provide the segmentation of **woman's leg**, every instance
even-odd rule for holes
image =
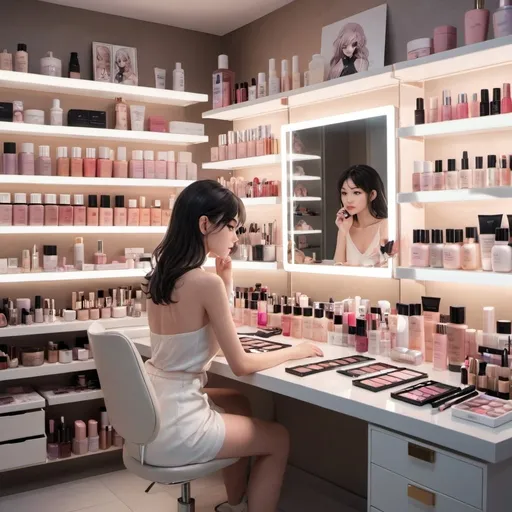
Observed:
[[[249,461],[249,457],[243,457],[235,464],[223,469],[223,477],[227,495],[228,503],[233,506],[239,504],[247,490],[247,480]],[[228,414],[251,417],[251,410],[249,400],[242,394],[235,390],[226,388],[206,388],[205,391],[214,403],[223,409]]]

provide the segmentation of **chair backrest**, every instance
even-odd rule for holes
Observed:
[[[156,438],[160,424],[160,414],[158,404],[154,390],[145,370],[141,357],[132,341],[122,334],[115,331],[106,331],[100,322],[95,322],[88,328],[88,336],[91,345],[110,422],[116,430],[126,441],[140,445],[145,445]]]

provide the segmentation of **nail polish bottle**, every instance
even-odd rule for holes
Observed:
[[[161,226],[162,220],[161,201],[159,200],[153,200],[152,207],[150,213],[150,220],[151,226]]]
[[[50,156],[50,146],[44,145],[38,146],[39,155],[36,161],[35,167],[35,171],[36,175],[52,176],[52,162]]]
[[[114,222],[114,226],[127,226],[127,210],[125,207],[125,199],[123,195],[115,195]]]
[[[424,168],[423,161],[414,161],[414,171],[412,177],[412,186],[413,192],[419,192],[421,189],[420,180],[423,169]]]
[[[472,101],[470,105],[470,114],[471,118],[476,118],[480,116],[480,104],[478,100],[478,95],[479,94],[475,93],[472,96]]]
[[[487,178],[486,187],[495,187],[499,186],[500,182],[500,171],[497,167],[497,159],[496,155],[488,155],[487,168],[486,175],[487,173]]]
[[[59,220],[59,208],[57,205],[57,194],[45,194],[44,199],[44,226],[59,226],[58,218]]]
[[[438,97],[431,97],[429,100],[429,105],[430,107],[428,113],[428,122],[431,123],[437,123],[439,120]]]
[[[139,200],[140,212],[139,225],[142,226],[150,226],[151,222],[150,209],[146,207],[146,198],[142,195]]]
[[[447,121],[452,120],[452,105],[451,94],[450,90],[443,90],[443,98],[442,117],[442,121]]]
[[[435,166],[433,178],[433,190],[445,190],[446,186],[446,172],[443,171],[443,160],[435,160]]]
[[[70,161],[68,157],[68,147],[57,147],[57,175],[60,176],[66,176],[64,177],[70,176]]]
[[[422,98],[417,98],[416,100],[415,121],[415,125],[418,125],[425,124],[425,116],[424,103],[424,99]]]
[[[70,172],[71,176],[78,177],[84,177],[84,171],[82,155],[82,147],[72,147],[71,151]]]
[[[113,226],[113,210],[111,207],[111,199],[109,195],[100,195],[99,222],[99,226]]]
[[[456,159],[448,159],[448,171],[446,177],[446,189],[450,190],[459,189],[459,174],[456,168]]]
[[[483,167],[483,157],[477,156],[475,159],[475,168],[473,172],[473,188],[482,188],[486,187],[486,173]]]
[[[490,107],[490,111],[491,115],[497,115],[501,114],[501,89],[499,88],[494,88],[493,91],[493,100],[491,103]]]
[[[489,91],[488,89],[482,89],[481,92],[480,112],[480,116],[486,116],[490,115]]]
[[[24,193],[14,193],[13,218],[13,226],[28,226],[28,208],[26,194]]]
[[[434,177],[433,168],[433,163],[430,161],[424,161],[423,164],[423,171],[420,177],[420,191],[433,191],[433,175]]]
[[[512,111],[512,103],[510,87],[510,83],[504,83],[503,86],[503,92],[501,102],[501,113],[505,114],[507,113],[511,113]]]
[[[432,242],[430,245],[430,264],[429,262],[431,268],[443,268],[443,251],[444,247],[443,238],[443,230],[437,229],[432,229]]]
[[[84,177],[88,177],[91,178],[96,177],[97,173],[97,165],[96,152],[96,148],[86,148],[84,163]]]
[[[74,222],[74,226],[87,226],[87,210],[85,206],[84,199],[84,194],[75,194],[73,198]]]
[[[461,93],[458,95],[457,114],[457,119],[467,119],[469,116],[469,108],[467,94],[465,93]]]
[[[113,174],[113,162],[111,158],[111,152],[110,148],[106,147],[99,147],[98,153],[99,157],[97,161],[97,177],[104,178],[112,178]]]
[[[21,175],[35,175],[34,149],[34,143],[21,143],[21,151],[18,156],[18,173]]]
[[[0,226],[12,226],[13,222],[13,206],[11,203],[11,193],[0,193]]]
[[[87,226],[99,226],[99,211],[98,206],[97,195],[88,195],[87,222]]]
[[[132,153],[132,157],[129,163],[129,178],[141,179],[144,178],[144,169],[143,154],[144,154],[142,150],[133,150]]]
[[[473,188],[472,170],[469,169],[469,163],[468,152],[464,150],[461,162],[461,169],[459,173],[459,183],[460,189],[469,189]]]
[[[144,150],[144,179],[155,179],[155,170],[154,151],[150,150]]]
[[[42,194],[36,193],[31,193],[30,196],[30,203],[28,207],[28,224],[31,226],[44,226],[44,207],[42,203]]]
[[[74,219],[74,213],[73,208],[71,205],[71,198],[70,194],[59,194],[59,226],[72,226]]]
[[[4,142],[4,148],[2,158],[2,174],[7,175],[14,175],[18,174],[17,163],[16,147],[16,143],[12,142]]]
[[[129,226],[139,226],[139,215],[140,217],[139,209],[137,206],[137,200],[135,199],[129,199],[128,201],[127,224]]]

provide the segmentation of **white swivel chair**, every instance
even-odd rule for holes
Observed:
[[[151,383],[145,371],[141,357],[132,341],[122,334],[114,331],[106,331],[100,322],[95,322],[90,327],[88,332],[110,422],[118,433],[124,438],[126,443],[123,452],[123,463],[129,471],[146,480],[168,485],[181,484],[181,496],[178,500],[178,512],[195,512],[195,504],[190,492],[190,481],[209,475],[235,463],[238,459],[214,460],[206,463],[177,467],[160,467],[144,464],[144,454],[145,446],[157,437],[160,424],[160,415],[158,403]]]

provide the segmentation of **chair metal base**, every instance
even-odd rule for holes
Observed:
[[[177,512],[195,512],[195,500],[191,497],[188,503],[183,503],[182,498],[178,498],[178,507]]]
[[[195,500],[191,496],[190,486],[190,482],[186,482],[181,484],[181,496],[178,500],[178,507],[177,512],[195,512]],[[148,494],[156,482],[152,482],[149,486],[145,491]]]

